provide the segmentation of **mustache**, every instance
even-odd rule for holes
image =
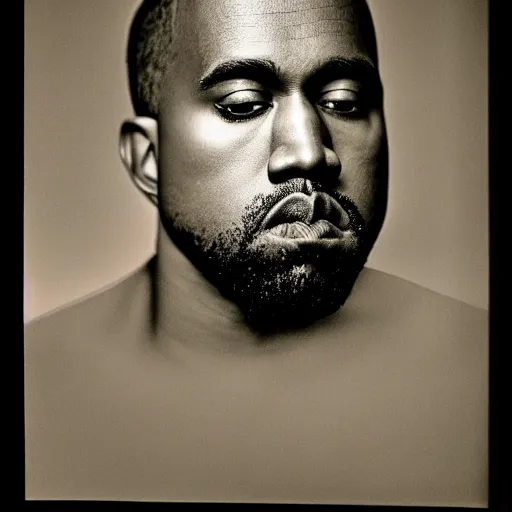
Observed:
[[[288,196],[295,193],[301,193],[309,195],[315,192],[322,192],[333,198],[347,214],[349,218],[349,227],[354,233],[360,236],[364,234],[365,226],[365,222],[358,208],[350,198],[340,193],[336,190],[330,187],[320,183],[301,178],[297,178],[276,186],[276,189],[271,193],[265,196],[261,195],[257,196],[247,208],[244,217],[244,224],[249,227],[250,234],[254,235],[261,229],[261,225],[266,215],[275,205]]]

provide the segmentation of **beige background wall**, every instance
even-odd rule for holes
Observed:
[[[137,0],[25,0],[25,317],[27,321],[122,277],[152,255],[156,230],[156,213],[153,207],[135,191],[117,156],[119,122],[131,115],[124,63],[125,37]],[[482,308],[488,305],[487,106],[487,4],[486,0],[369,0],[377,29],[390,143],[390,206],[385,226],[369,261],[369,266],[403,277],[424,286]]]

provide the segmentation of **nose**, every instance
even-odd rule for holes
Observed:
[[[268,165],[268,175],[271,182],[276,184],[295,178],[303,178],[318,182],[335,182],[339,180],[341,171],[340,159],[331,147],[331,140],[327,129],[315,107],[298,93],[282,99],[278,104],[273,122],[271,153]]]

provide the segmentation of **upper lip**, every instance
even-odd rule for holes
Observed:
[[[261,227],[263,230],[270,229],[280,224],[289,223],[300,221],[310,225],[321,219],[325,219],[341,230],[345,230],[350,228],[350,218],[348,212],[331,196],[324,192],[315,192],[311,195],[307,195],[303,193],[297,192],[287,196],[274,205],[263,220]]]

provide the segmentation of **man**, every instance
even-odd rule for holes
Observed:
[[[158,255],[143,268],[110,289],[31,324],[26,331],[26,444],[27,494],[28,498],[294,502],[486,505],[487,320],[484,312],[382,273],[363,268],[384,221],[387,199],[387,143],[376,44],[370,14],[364,1],[210,0],[144,1],[135,18],[128,47],[130,84],[136,117],[122,124],[120,154],[136,185],[159,207]]]

